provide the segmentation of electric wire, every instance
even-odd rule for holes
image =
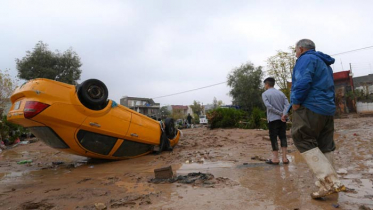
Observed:
[[[167,95],[155,97],[151,98],[154,99],[161,98],[171,96],[185,93],[194,91],[207,88],[214,86],[215,86],[227,83],[228,82],[222,82],[218,83],[202,87],[189,90],[180,92]]]
[[[167,95],[162,96],[154,97],[151,99],[155,99],[167,97],[181,94],[190,92],[195,91],[202,89],[203,89],[215,86],[227,83],[228,82],[221,82],[219,83],[218,83],[202,87],[193,89],[180,92]],[[345,54],[362,50],[364,50],[368,49],[373,48],[373,46],[367,46],[369,47],[365,47],[357,49],[347,51],[339,53],[333,54],[330,56],[342,55],[340,54]]]
[[[367,49],[372,48],[373,48],[373,46],[369,46],[367,47],[361,48],[352,50],[339,53],[333,54],[330,56],[334,56],[344,54],[358,51]]]

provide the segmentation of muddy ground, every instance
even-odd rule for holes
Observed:
[[[342,209],[373,209],[373,148],[373,118],[351,118],[349,119],[337,119],[335,123],[335,139],[338,148],[336,152],[336,167],[343,183],[357,191],[332,195],[320,201],[310,199],[309,193],[317,188],[313,185],[314,177],[290,139],[288,148],[290,164],[274,166],[266,164],[260,160],[251,158],[255,156],[269,158],[271,151],[270,142],[262,137],[268,135],[268,131],[233,129],[222,129],[210,130],[203,128],[183,130],[184,136],[173,152],[164,152],[160,155],[149,155],[135,159],[119,161],[98,161],[63,153],[48,147],[41,142],[18,146],[4,151],[0,155],[0,209],[94,209],[98,208],[117,209],[334,209],[338,207]],[[211,173],[215,178],[207,180],[198,180],[194,183],[187,184],[178,182],[157,184],[148,182],[154,177],[154,169],[171,165],[176,175],[186,175],[192,172]],[[16,164],[22,160],[32,160],[32,164]]]

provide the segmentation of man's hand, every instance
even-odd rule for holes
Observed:
[[[300,108],[300,105],[298,104],[294,104],[293,103],[292,108],[294,111]]]
[[[282,122],[286,122],[288,115],[282,115],[281,120]]]

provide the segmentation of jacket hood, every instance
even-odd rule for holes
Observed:
[[[325,62],[325,64],[329,65],[328,66],[334,63],[335,61],[335,59],[330,56],[319,51],[311,50],[310,50],[305,53],[303,54],[311,54],[315,55]]]

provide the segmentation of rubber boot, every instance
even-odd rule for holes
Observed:
[[[324,154],[330,163],[333,167],[335,169],[334,154],[334,152],[332,151],[330,152],[328,152],[324,153]]]
[[[316,176],[318,180],[315,184],[319,187],[319,191],[311,193],[311,197],[315,199],[319,198],[335,193],[346,190],[345,186],[341,184],[338,178],[337,174],[335,170],[325,155],[321,152],[319,148],[315,148],[302,153],[301,154],[306,161],[308,165],[312,170]]]

